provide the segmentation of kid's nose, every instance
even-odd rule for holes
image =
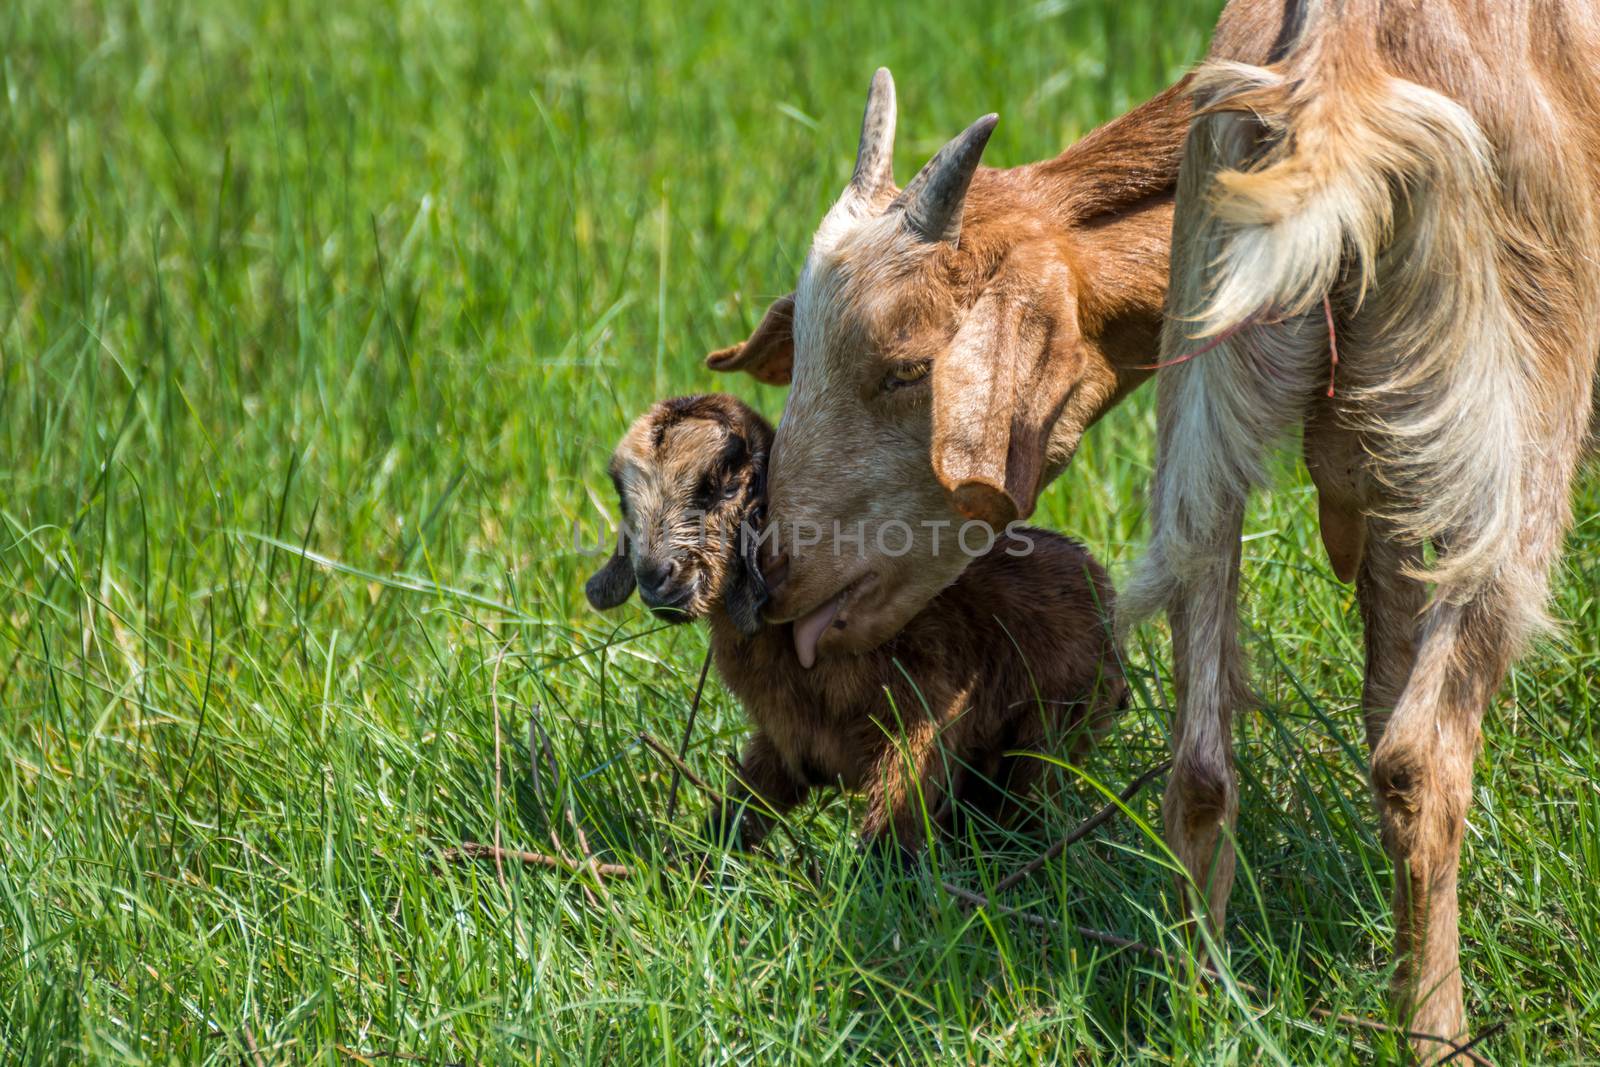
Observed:
[[[674,559],[643,561],[637,576],[641,598],[649,607],[678,607],[685,598],[685,592],[679,579],[682,569],[680,562]]]

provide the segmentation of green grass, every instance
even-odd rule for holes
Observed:
[[[657,628],[636,607],[602,619],[585,607],[572,524],[592,543],[608,498],[603,457],[634,413],[666,394],[724,387],[778,414],[782,392],[709,377],[701,353],[739,338],[795,276],[811,229],[848,174],[862,95],[873,67],[891,65],[901,88],[901,179],[945,138],[988,109],[1002,112],[992,162],[1038,159],[1161,87],[1201,54],[1217,0],[1052,0],[1026,5],[584,3],[14,0],[0,8],[0,983],[0,1062],[148,1063],[573,1062],[1393,1063],[1393,1040],[1309,1021],[1308,1006],[1383,1015],[1390,878],[1365,800],[1358,714],[1360,638],[1351,600],[1318,551],[1307,482],[1285,465],[1282,489],[1251,514],[1246,619],[1263,705],[1239,724],[1244,870],[1228,935],[1232,971],[1271,1000],[1195,988],[1182,974],[947,899],[934,879],[989,885],[1043,844],[1037,838],[938,848],[925,869],[893,873],[856,854],[848,801],[805,811],[765,857],[716,857],[705,881],[668,873],[606,884],[549,871],[435,863],[437,849],[466,839],[576,850],[569,809],[599,854],[655,873],[689,850],[704,801],[690,789],[666,822],[668,775],[635,734],[679,735],[706,643],[700,630]],[[1485,1047],[1501,1064],[1600,1062],[1599,495],[1590,476],[1555,609],[1571,626],[1518,668],[1488,725],[1462,879],[1468,1001],[1479,1023],[1508,1023]],[[1154,792],[1007,899],[1031,912],[1172,946],[1173,914]],[[1149,396],[1103,423],[1042,504],[1042,522],[1082,537],[1122,574],[1141,537],[1153,438]],[[1161,758],[1168,719],[1164,634],[1150,626],[1132,656],[1138,695],[1116,739],[1085,771],[1113,788]],[[744,728],[738,707],[712,684],[688,759],[716,781]],[[1060,831],[1099,803],[1085,783],[1048,820]],[[528,722],[536,710],[550,750],[530,760]]]

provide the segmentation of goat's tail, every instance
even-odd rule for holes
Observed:
[[[1440,546],[1439,562],[1426,574],[1442,598],[1463,602],[1506,577],[1502,562],[1518,531],[1530,347],[1509,303],[1498,260],[1503,222],[1497,208],[1495,167],[1486,139],[1470,115],[1454,100],[1376,67],[1368,15],[1357,0],[1330,6],[1275,69],[1213,62],[1195,76],[1196,107],[1180,179],[1160,383],[1161,437],[1152,546],[1121,603],[1130,619],[1164,607],[1221,535],[1224,506],[1241,506],[1272,446],[1303,420],[1313,393],[1331,388],[1330,327],[1338,319],[1337,403],[1348,426],[1360,432],[1392,508],[1385,516],[1403,539]]]

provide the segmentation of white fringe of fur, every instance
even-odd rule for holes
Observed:
[[[1363,434],[1392,509],[1384,514],[1403,538],[1440,545],[1440,559],[1426,575],[1441,599],[1461,604],[1500,584],[1514,610],[1528,613],[1511,628],[1525,633],[1542,619],[1543,594],[1508,564],[1520,525],[1531,346],[1509,302],[1501,276],[1497,180],[1488,145],[1473,119],[1454,101],[1414,83],[1372,71],[1336,79],[1314,54],[1293,82],[1272,70],[1231,63],[1211,64],[1196,76],[1197,117],[1190,131],[1179,191],[1163,363],[1183,359],[1209,342],[1215,348],[1160,373],[1161,440],[1152,545],[1122,603],[1131,618],[1168,606],[1179,586],[1201,579],[1214,566],[1223,514],[1260,482],[1264,457],[1304,418],[1306,403],[1330,369],[1321,301],[1332,293],[1342,304],[1340,404],[1349,425]]]

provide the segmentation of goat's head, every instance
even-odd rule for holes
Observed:
[[[707,365],[793,386],[774,446],[769,485],[771,620],[794,619],[800,650],[863,651],[890,637],[959,573],[996,530],[1032,512],[1041,485],[1065,463],[1077,438],[1051,440],[1068,403],[1101,405],[1114,385],[1082,351],[1074,274],[1062,232],[1046,224],[1038,184],[1012,173],[977,168],[997,117],[982,117],[938,152],[902,192],[893,182],[894,87],[887,71],[879,70],[871,83],[854,176],[815,234],[796,292],[778,301],[746,343],[711,354]]]
[[[756,541],[747,531],[758,522],[772,429],[760,415],[736,399],[722,394],[673,398],[657,403],[631,426],[611,457],[609,472],[619,496],[622,514],[616,549],[606,564],[586,583],[586,594],[592,606],[603,611],[623,603],[637,586],[642,601],[659,617],[676,623],[704,617],[721,603],[740,630],[751,635],[760,624],[759,613],[766,597],[754,556]]]

